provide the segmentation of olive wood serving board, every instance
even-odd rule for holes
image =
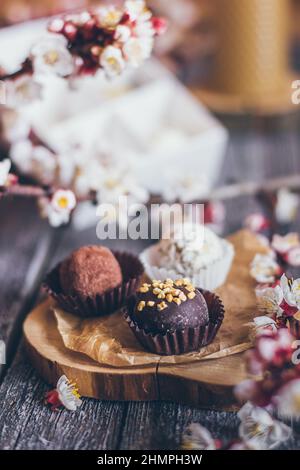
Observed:
[[[46,382],[54,386],[60,376],[64,374],[71,380],[76,382],[82,396],[105,400],[136,401],[159,400],[173,401],[195,406],[212,405],[221,406],[233,403],[233,387],[245,378],[246,374],[243,365],[242,354],[235,355],[219,359],[207,360],[190,364],[157,365],[153,366],[118,368],[103,366],[83,354],[74,352],[66,348],[57,329],[55,318],[51,309],[51,303],[48,299],[33,310],[27,318],[24,324],[24,332],[26,347],[30,358],[33,365]]]

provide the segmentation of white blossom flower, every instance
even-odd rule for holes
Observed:
[[[273,419],[271,415],[264,409],[253,405],[250,403],[246,403],[238,413],[241,423],[239,429],[239,436],[246,445],[248,449],[255,450],[270,450],[276,448],[282,443],[290,438],[292,434],[292,430],[285,424]]]
[[[108,29],[112,29],[116,27],[119,23],[123,15],[123,14],[122,10],[117,8],[113,6],[110,6],[106,7],[100,7],[98,11],[97,12],[97,17],[99,22],[101,26]]]
[[[115,39],[123,43],[127,42],[131,36],[131,31],[129,27],[121,24],[122,25],[118,25],[115,32]]]
[[[275,209],[275,215],[278,222],[282,224],[288,224],[294,221],[296,217],[299,205],[299,196],[284,188],[279,191],[277,195],[277,201]]]
[[[250,275],[259,283],[271,283],[275,281],[276,277],[280,272],[280,267],[274,259],[268,255],[257,254],[251,264],[250,269]]]
[[[12,145],[10,151],[10,156],[12,161],[22,173],[36,178],[46,184],[51,184],[54,178],[57,165],[55,155],[46,148],[42,146],[34,146],[28,138],[27,140],[20,140]]]
[[[282,255],[286,254],[288,251],[295,247],[299,247],[300,243],[299,233],[290,233],[284,236],[276,235],[275,234],[272,240],[272,248],[277,252]]]
[[[25,139],[16,142],[11,146],[10,153],[10,157],[14,164],[18,167],[20,171],[26,174],[30,172],[32,168],[32,163],[33,145],[29,139]]]
[[[205,175],[181,174],[175,173],[177,174],[171,174],[167,177],[161,193],[162,197],[166,202],[171,203],[176,201],[180,201],[182,203],[187,203],[197,201],[203,198],[208,195],[209,187],[208,180]]]
[[[186,450],[216,450],[216,445],[214,440],[210,432],[204,427],[197,423],[191,423],[186,429],[184,433],[182,438],[181,449]]]
[[[275,321],[271,318],[267,316],[260,316],[253,319],[254,327],[254,336],[256,337],[263,334],[273,333],[277,331],[277,326]]]
[[[268,287],[261,286],[256,288],[255,292],[257,301],[258,309],[262,312],[271,315],[281,316],[283,312],[280,306],[283,301],[283,292],[280,286]]]
[[[260,231],[265,229],[269,227],[269,222],[268,220],[263,214],[259,213],[254,213],[247,216],[244,222],[244,226],[254,233],[260,232]]]
[[[256,381],[255,381],[251,379],[246,379],[235,386],[234,391],[234,393],[239,402],[243,403],[251,398],[255,394],[256,390]],[[261,370],[258,372],[261,373]]]
[[[9,142],[14,143],[21,140],[27,140],[30,133],[31,127],[29,122],[24,117],[14,111],[13,119],[11,120],[9,116],[8,120],[9,122],[7,126],[5,126],[4,133],[5,131],[5,136]]]
[[[122,168],[117,169],[115,168],[103,170],[99,184],[99,189],[97,199],[99,202],[110,203],[118,203],[120,196],[127,196],[130,203],[140,203],[144,204],[148,201],[149,195],[147,191],[143,188],[142,188],[131,174]]]
[[[136,37],[132,37],[124,44],[123,51],[128,62],[132,67],[139,67],[144,61],[150,57],[152,52],[154,43],[153,38],[143,37],[142,38]]]
[[[83,26],[86,23],[91,19],[91,15],[88,11],[84,11],[82,12],[66,15],[65,21],[73,23],[79,26]],[[53,24],[54,23],[54,29],[60,30],[61,29],[61,25],[59,22],[56,28],[55,26],[55,22],[58,20],[56,19],[54,19],[52,23]]]
[[[0,187],[2,186],[6,186],[6,185],[8,181],[9,174],[11,167],[11,161],[8,159],[6,159],[0,162]]]
[[[42,74],[49,73],[53,73],[59,76],[64,77],[71,75],[74,69],[74,62],[72,56],[67,48],[68,41],[64,36],[60,34],[49,33],[41,38],[37,44],[32,48],[31,53],[35,73]]]
[[[141,38],[153,38],[155,35],[155,31],[154,29],[151,21],[142,21],[137,20],[136,24],[133,29],[133,34],[138,37]]]
[[[41,98],[42,85],[36,81],[29,75],[24,75],[19,78],[9,82],[8,86],[7,101],[8,106],[12,107],[12,108],[25,105],[37,99]]]
[[[290,332],[286,328],[282,328],[278,330],[276,338],[274,340],[274,336],[268,336],[260,338],[257,344],[257,350],[259,355],[262,360],[268,363],[272,363],[272,362],[280,350],[290,350],[292,339]]]
[[[100,57],[100,64],[103,68],[105,72],[108,77],[113,77],[121,74],[125,67],[125,62],[123,57],[122,52],[119,48],[112,46],[107,46],[102,53]]]
[[[64,374],[58,381],[57,386],[57,390],[59,399],[65,408],[71,411],[75,411],[82,403],[82,401],[78,392],[76,385],[71,383]]]
[[[119,225],[126,228],[128,223],[128,218],[131,207],[137,208],[137,206],[141,206],[147,202],[149,198],[149,193],[140,185],[129,171],[120,167],[119,169],[113,168],[104,169],[99,182],[99,189],[97,193],[97,200],[101,209],[101,204],[110,204],[111,208],[110,221],[114,221],[117,219]],[[97,211],[97,215],[101,215],[101,211]]]
[[[300,418],[300,379],[296,379],[289,382],[280,389],[277,394],[273,401],[277,409],[278,415],[282,418]]]
[[[76,205],[76,200],[75,196],[73,192],[69,190],[57,190],[54,194],[51,200],[52,207],[57,211],[67,212],[71,212],[75,207]]]
[[[285,274],[281,277],[280,283],[281,289],[282,289],[285,302],[291,307],[295,307],[296,309],[300,309],[300,279],[293,280],[289,280]]]
[[[152,15],[149,9],[147,8],[146,3],[144,0],[129,0],[125,2],[125,6],[124,6],[126,13],[130,16],[130,20],[132,21],[136,21],[137,19],[142,17],[146,19],[149,19]]]
[[[288,252],[285,256],[285,261],[291,266],[295,267],[299,267],[300,265],[300,244],[297,246],[296,246],[288,251]]]
[[[40,201],[40,207],[42,216],[46,217],[52,227],[58,227],[64,225],[68,223],[70,219],[71,213],[76,206],[76,198],[73,192],[69,190],[57,190],[52,197],[50,201],[48,199],[44,199]]]
[[[57,170],[58,184],[63,187],[70,187],[73,183],[74,177],[75,179],[77,167],[76,166],[76,162],[72,157],[72,156],[67,153],[60,153],[57,157]]]
[[[105,171],[101,164],[95,159],[91,158],[92,159],[88,159],[86,163],[82,164],[77,163],[76,168],[76,177],[74,181],[74,188],[77,195],[84,197],[88,195],[92,190],[97,192],[100,188],[103,180],[103,172]]]

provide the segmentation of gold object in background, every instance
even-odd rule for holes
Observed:
[[[289,26],[288,22],[289,2],[284,0],[215,0],[217,9],[217,23],[220,41],[215,63],[212,79],[212,88],[223,92],[250,96],[260,94],[281,92],[287,84],[288,72]]]
[[[290,0],[211,0],[215,8],[215,20],[218,37],[218,48],[215,56],[213,69],[206,90],[200,93],[203,100],[212,108],[218,111],[238,111],[249,110],[274,113],[291,108],[291,74],[289,70],[290,16]]]

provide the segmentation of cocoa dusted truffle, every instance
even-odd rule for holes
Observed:
[[[168,279],[165,281],[154,281],[143,284],[136,294],[136,302],[131,315],[131,320],[141,329],[154,335],[159,334],[163,334],[189,328],[197,328],[208,324],[209,320],[209,314],[207,304],[201,292],[194,287],[187,279],[179,279],[175,281]]]
[[[116,287],[122,283],[122,273],[121,268],[117,260],[113,254],[108,248],[100,246],[85,246],[73,252],[66,260],[61,263],[59,271],[60,281],[61,286],[65,294],[70,295],[77,295],[85,297],[91,297],[96,295],[100,295]]]

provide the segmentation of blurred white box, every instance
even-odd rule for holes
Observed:
[[[115,113],[138,142],[140,150],[140,157],[137,161],[136,168],[139,178],[151,193],[160,194],[163,186],[166,182],[165,177],[175,171],[179,174],[198,174],[206,177],[210,190],[218,180],[222,168],[224,155],[228,137],[228,132],[187,90],[177,79],[170,75],[145,85],[125,96],[117,104]]]
[[[154,78],[154,73],[148,75],[152,77],[147,81],[145,71],[143,80],[138,81],[139,73],[137,74],[135,87],[125,93],[105,102],[100,106],[78,113],[72,118],[60,121],[58,125],[50,126],[44,136],[48,143],[58,151],[72,145],[82,145],[85,156],[90,155],[99,143],[111,148],[114,154],[120,154],[120,159],[125,160],[127,156],[134,157],[134,171],[139,181],[153,194],[160,194],[167,183],[165,179],[175,172],[179,174],[198,174],[207,178],[208,189],[212,188],[219,178],[228,137],[228,132],[180,82],[161,66],[154,62],[154,67],[159,78]],[[152,67],[148,63],[148,71]]]

